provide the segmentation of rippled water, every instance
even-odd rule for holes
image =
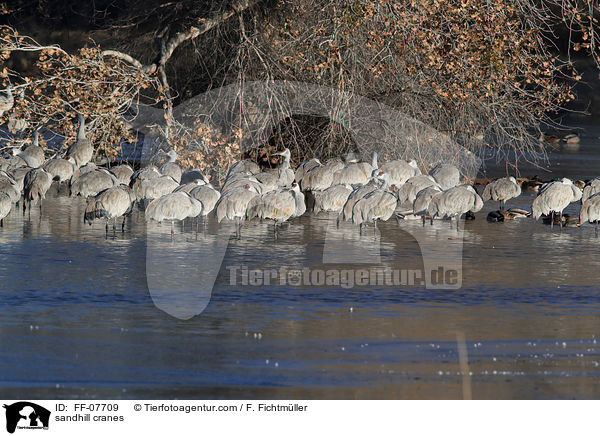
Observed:
[[[85,200],[50,194],[41,214],[34,209],[30,218],[13,211],[0,230],[0,396],[16,398],[423,398],[463,398],[463,387],[470,385],[473,398],[597,398],[600,393],[600,289],[598,282],[600,240],[591,227],[555,229],[529,219],[489,224],[484,217],[496,206],[489,203],[460,233],[445,221],[422,227],[421,222],[382,223],[375,234],[372,227],[361,236],[351,225],[338,228],[326,217],[304,217],[288,224],[275,240],[271,224],[251,223],[244,226],[241,239],[228,238],[225,226],[190,222],[176,226],[173,240],[168,225],[146,227],[141,212],[136,212],[123,233],[111,229],[106,237],[103,223],[84,227],[82,217]],[[437,244],[429,255],[441,257],[463,237],[462,286],[458,289],[429,289],[422,285],[311,286],[274,283],[264,287],[231,283],[231,268],[355,270],[378,267],[420,271],[425,267],[415,235],[422,231]],[[579,152],[550,155],[555,174],[584,177],[600,173],[598,138],[586,138]],[[201,311],[203,294],[193,290],[229,243],[206,310],[189,320],[176,319],[155,306],[176,312],[197,304]],[[458,350],[461,335],[466,339],[468,369],[462,374]],[[358,263],[362,252],[379,257],[380,264]],[[511,205],[529,207],[534,194],[526,193]],[[577,214],[578,206],[572,205],[567,212]]]

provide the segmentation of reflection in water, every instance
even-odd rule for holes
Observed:
[[[385,222],[359,236],[358,228],[321,217],[303,217],[283,226],[275,239],[272,223],[245,223],[240,240],[210,219],[206,227],[191,220],[178,224],[172,240],[169,225],[146,224],[137,210],[121,234],[120,229],[105,235],[104,223],[83,226],[85,200],[59,197],[45,202],[41,217],[35,208],[29,218],[14,210],[0,230],[2,317],[0,324],[0,394],[14,398],[37,397],[212,398],[232,397],[271,398],[463,398],[463,384],[456,337],[464,334],[473,398],[597,398],[600,363],[597,272],[599,268],[598,243],[592,227],[555,229],[529,219],[489,224],[484,218],[493,206],[486,207],[458,231],[447,222]],[[456,289],[429,289],[422,284],[393,286],[382,284],[349,287],[295,284],[245,285],[230,279],[232,267],[256,270],[303,269],[359,270],[374,267],[421,271],[440,263],[462,269],[462,286]],[[349,247],[380,257],[377,262],[362,263],[352,257],[334,258]],[[512,205],[527,208],[533,197],[527,193]],[[566,212],[577,213],[576,204]]]

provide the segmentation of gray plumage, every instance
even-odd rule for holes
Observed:
[[[352,223],[361,225],[372,222],[376,224],[376,220],[386,221],[392,216],[398,204],[398,200],[396,195],[387,189],[389,182],[389,174],[385,173],[377,175],[383,182],[382,186],[365,195],[355,203],[352,209]]]
[[[107,170],[103,168],[97,169],[81,174],[72,181],[71,186],[71,196],[79,195],[85,197],[94,196],[106,189],[116,186],[120,184],[117,178]]]
[[[19,149],[13,149],[16,156],[25,161],[27,165],[31,168],[38,168],[42,166],[45,161],[45,157],[43,149],[39,145],[39,135],[37,131],[34,131],[33,138],[33,143],[21,150]]]
[[[437,183],[441,186],[442,190],[447,190],[460,184],[460,171],[455,165],[443,163],[439,164],[431,170],[429,174],[435,179]]]
[[[273,153],[273,155],[280,155],[284,157],[282,164],[278,168],[266,170],[260,173],[254,174],[254,177],[264,185],[267,191],[274,190],[279,187],[288,186],[294,181],[294,172],[290,167],[290,160],[291,154],[290,150],[286,148],[283,152]]]
[[[593,223],[594,222],[598,223],[600,220],[600,193],[596,193],[585,200],[582,205],[580,215],[580,224],[587,222]]]
[[[506,201],[510,199],[518,197],[521,193],[521,188],[514,177],[501,178],[487,184],[484,189],[482,196],[483,202],[490,200],[501,202],[501,208],[503,209]]]
[[[23,191],[24,183],[24,179],[26,175],[30,170],[29,168],[25,168],[21,167],[22,168],[17,168],[13,169],[8,172],[12,178],[13,178],[16,183],[16,186],[20,193],[21,192]]]
[[[153,165],[149,165],[134,172],[131,176],[129,186],[133,188],[135,183],[142,180],[147,180],[159,177],[162,175],[158,169]]]
[[[98,169],[98,167],[95,163],[91,162],[90,162],[85,165],[80,167],[76,170],[76,174],[74,174],[76,177],[85,173],[88,172]]]
[[[125,164],[120,165],[116,166],[110,168],[110,172],[118,179],[121,184],[129,185],[132,176],[134,172],[130,165]]]
[[[363,184],[367,183],[375,169],[377,169],[377,152],[372,152],[371,163],[364,162],[356,163],[352,163],[346,166],[334,174],[332,184]]]
[[[45,198],[45,195],[52,183],[52,175],[46,171],[40,168],[36,169],[32,169],[25,175],[23,193],[25,202],[24,205],[24,210],[28,204],[29,205],[38,203]]]
[[[428,207],[428,213],[432,219],[437,218],[460,218],[461,215],[469,211],[474,213],[480,211],[483,206],[483,201],[471,185],[460,185],[446,190],[432,198]]]
[[[135,199],[134,194],[128,186],[122,184],[117,186],[106,189],[98,193],[96,196],[88,198],[87,205],[84,214],[84,223],[88,223],[91,225],[94,220],[99,219],[111,220],[131,213],[133,203]]]
[[[86,137],[85,130],[85,120],[82,114],[78,114],[79,125],[76,140],[68,149],[66,155],[67,159],[72,157],[77,167],[85,166],[92,159],[94,151],[93,145],[91,143]]]
[[[189,195],[199,201],[202,205],[202,211],[201,215],[206,216],[213,210],[221,195],[210,183],[205,185],[198,185],[194,187],[190,190]]]
[[[4,192],[0,191],[0,225],[4,226],[3,225],[3,221],[6,216],[10,213],[12,206],[13,202],[9,196]]]
[[[353,190],[352,186],[348,184],[341,184],[332,186],[322,191],[316,191],[314,194],[315,201],[313,211],[316,214],[322,211],[327,212],[341,212],[349,197]]]
[[[584,202],[589,198],[594,195],[598,193],[600,193],[600,178],[595,178],[588,182],[585,186],[583,190],[582,197],[582,202]]]
[[[276,224],[284,222],[293,217],[302,215],[306,209],[304,205],[303,196],[297,183],[293,182],[292,188],[281,188],[267,193],[262,196],[257,196],[251,199],[247,208],[247,218],[250,219],[254,217],[265,219],[273,220]]]
[[[188,194],[180,191],[167,194],[159,198],[152,200],[146,209],[145,216],[147,221],[152,220],[160,222],[167,220],[182,220],[200,215],[202,211],[202,204]]]
[[[223,192],[215,207],[217,221],[220,222],[224,219],[234,220],[239,221],[245,217],[248,204],[252,199],[258,195],[258,191],[254,187],[247,184],[243,187]]]
[[[299,183],[303,180],[302,179],[307,172],[316,167],[322,165],[318,158],[312,158],[311,159],[304,161],[298,165],[296,169],[295,174],[294,180]]]
[[[134,194],[138,200],[152,200],[161,197],[174,191],[180,185],[172,177],[164,175],[156,178],[148,179],[139,179],[134,185],[132,189]]]
[[[171,177],[178,183],[180,183],[183,171],[179,165],[175,162],[177,158],[177,154],[174,150],[170,150],[168,154],[168,161],[163,164],[158,168],[162,175],[166,175]]]
[[[390,179],[389,183],[398,187],[402,186],[409,178],[422,174],[415,160],[409,159],[408,161],[402,160],[395,160],[387,162],[381,165],[380,169],[389,175]]]
[[[230,168],[227,174],[226,179],[233,175],[242,172],[247,172],[251,174],[256,174],[260,172],[260,167],[254,162],[249,159],[244,159],[246,160],[241,160],[234,163]]]
[[[51,174],[54,180],[58,181],[59,185],[64,182],[70,181],[74,174],[76,170],[74,160],[69,161],[61,158],[54,158],[45,162],[42,167]]]
[[[0,96],[0,117],[6,112],[12,109],[14,105],[14,96],[12,90],[12,85],[9,85]]]
[[[200,180],[205,183],[209,183],[209,180],[202,170],[197,168],[192,168],[194,169],[187,170],[182,173],[180,181],[182,185],[191,183],[196,180]]]
[[[242,177],[235,176],[227,180],[221,191],[222,194],[228,191],[244,188],[245,185],[249,185],[255,189],[259,194],[262,194],[269,191],[275,189],[272,187],[269,189],[255,178],[254,176]]]
[[[439,185],[435,185],[426,188],[418,192],[415,198],[413,205],[413,215],[423,215],[427,213],[429,205],[431,202],[432,198],[442,192]]]
[[[18,202],[21,196],[21,188],[20,190],[18,184],[11,175],[3,171],[0,171],[0,191],[9,197],[13,203]]]
[[[562,215],[562,212],[571,202],[580,200],[582,196],[582,191],[574,185],[570,179],[564,178],[562,180],[549,183],[542,187],[538,195],[534,200],[532,204],[532,216],[537,220],[542,215],[548,215],[558,213]]]
[[[389,175],[382,170],[376,170],[367,184],[354,187],[342,209],[341,217],[344,221],[348,221],[352,219],[354,205],[362,198],[372,192],[383,187],[387,182]]]
[[[439,186],[437,182],[431,176],[427,175],[419,174],[408,179],[403,185],[399,187],[397,195],[400,204],[407,203],[413,204],[415,200],[418,193],[422,190],[429,187],[434,186]]]
[[[267,192],[275,190],[280,186],[279,181],[280,181],[279,176],[277,173],[269,171],[265,171],[252,176],[260,182],[263,188],[263,192]]]

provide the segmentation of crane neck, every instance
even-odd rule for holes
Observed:
[[[79,125],[77,137],[78,141],[80,139],[84,139],[86,138],[85,133],[85,121],[84,117],[80,114],[78,118],[79,120]]]

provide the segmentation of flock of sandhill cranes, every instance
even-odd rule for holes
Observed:
[[[368,163],[353,154],[332,158],[325,162],[313,158],[299,164],[295,171],[290,166],[291,152],[287,149],[277,154],[284,158],[279,168],[263,170],[252,160],[241,160],[232,165],[220,190],[216,189],[200,169],[183,170],[176,162],[177,155],[173,150],[168,153],[168,161],[158,167],[151,165],[136,171],[126,164],[105,168],[97,167],[92,161],[94,147],[86,137],[84,117],[80,116],[77,138],[62,158],[45,159],[44,151],[39,145],[36,131],[32,144],[22,149],[13,149],[13,155],[0,160],[0,219],[6,217],[14,205],[23,199],[23,213],[34,204],[40,204],[53,181],[57,181],[59,193],[63,184],[68,184],[70,194],[88,197],[83,220],[91,224],[95,220],[106,220],[106,230],[111,219],[115,228],[117,218],[123,217],[121,229],[136,203],[144,207],[146,221],[170,221],[173,233],[173,221],[214,214],[219,222],[226,220],[235,222],[238,236],[243,221],[257,218],[275,222],[275,232],[279,224],[304,214],[308,206],[313,213],[328,212],[338,213],[338,222],[349,221],[361,227],[394,218],[399,219],[418,218],[422,221],[447,218],[458,220],[463,214],[471,215],[481,210],[485,201],[500,201],[500,210],[490,213],[489,220],[500,220],[532,215],[536,219],[543,215],[549,217],[553,223],[555,214],[560,215],[559,224],[563,223],[562,212],[570,203],[582,201],[579,224],[600,222],[600,178],[576,185],[566,178],[547,183],[533,183],[539,192],[532,205],[531,212],[520,209],[504,209],[506,201],[521,195],[521,184],[513,177],[500,178],[485,184],[481,197],[471,184],[461,184],[460,170],[452,164],[440,164],[424,175],[414,160],[393,160],[379,165],[377,153],[373,152]]]

